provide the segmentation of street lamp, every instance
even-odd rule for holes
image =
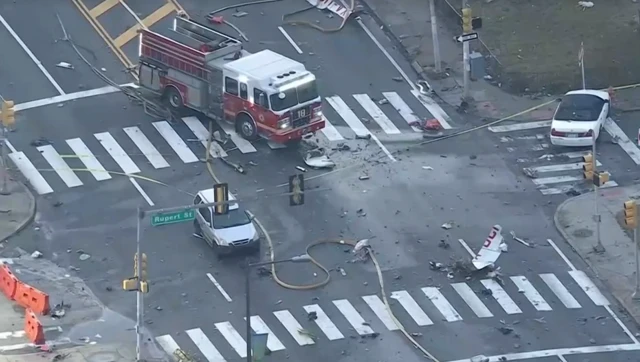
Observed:
[[[250,301],[251,303],[250,284],[250,272],[253,267],[277,264],[288,262],[307,262],[311,260],[311,258],[308,254],[301,255],[287,259],[263,262],[251,263],[247,260],[247,263],[245,271],[246,307],[246,362],[252,362],[252,332],[250,319],[251,315]]]

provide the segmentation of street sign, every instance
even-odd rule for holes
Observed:
[[[467,42],[473,40],[478,39],[478,33],[466,33],[468,34],[464,34],[456,38],[456,41],[461,43],[463,42]]]
[[[159,213],[152,216],[151,221],[151,226],[158,226],[188,221],[195,220],[195,210],[185,210],[169,213]]]

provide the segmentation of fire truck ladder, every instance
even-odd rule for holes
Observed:
[[[172,29],[171,38],[193,48],[204,52],[207,61],[238,52],[242,50],[242,42],[239,40],[207,26],[187,18],[180,17],[176,17]]]

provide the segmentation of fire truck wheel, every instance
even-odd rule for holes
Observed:
[[[237,117],[236,124],[236,130],[246,139],[251,141],[258,139],[258,133],[256,125],[253,119],[249,116],[245,114],[242,114]]]
[[[183,107],[183,103],[181,93],[180,95],[179,91],[172,87],[170,87],[165,90],[164,100],[168,103],[169,106],[175,110],[179,110]]]

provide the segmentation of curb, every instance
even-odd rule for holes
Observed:
[[[36,212],[36,201],[33,192],[23,183],[15,180],[13,181],[20,186],[29,199],[30,206],[29,207],[29,216],[22,220],[14,231],[10,233],[4,238],[0,239],[0,243],[2,243],[14,236],[21,231],[25,229],[27,225],[28,225],[34,220]]]
[[[564,201],[557,207],[553,218],[555,227],[564,239],[566,244],[579,256],[595,274],[599,282],[606,285],[610,294],[614,297],[619,304],[624,310],[626,315],[632,319],[638,325],[640,325],[640,317],[637,318],[633,317],[633,313],[628,310],[626,300],[618,297],[617,293],[614,293],[608,282],[600,279],[597,269],[590,260],[583,257],[573,246],[568,240],[570,239],[567,233],[559,226],[558,217],[559,211],[563,209],[570,202],[584,197],[591,196],[592,193],[586,193],[581,195],[570,198]]]

